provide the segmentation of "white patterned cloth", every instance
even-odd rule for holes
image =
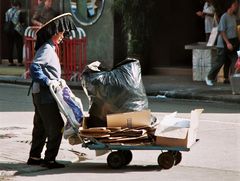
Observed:
[[[203,9],[203,13],[210,14],[212,14],[212,16],[210,16],[206,15],[205,18],[205,33],[211,33],[212,29],[214,25],[214,18],[213,16],[215,12],[215,10],[213,6],[214,5],[212,5],[207,2],[205,2]]]

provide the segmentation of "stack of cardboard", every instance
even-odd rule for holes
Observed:
[[[94,138],[99,141],[105,143],[133,143],[131,144],[137,143],[135,144],[143,143],[152,142],[152,137],[149,135],[153,135],[155,128],[153,128],[152,123],[151,114],[150,110],[143,110],[143,111],[114,114],[107,115],[107,127],[99,127],[84,129],[80,130],[80,136],[83,138]]]
[[[84,139],[88,139],[93,138],[103,143],[120,144],[129,144],[133,145],[137,144],[146,145],[150,144],[154,145],[167,146],[171,146],[175,147],[178,146],[190,148],[196,141],[196,137],[199,123],[199,117],[203,110],[204,109],[196,109],[191,112],[191,118],[189,119],[176,117],[176,112],[172,114],[166,116],[160,121],[152,118],[149,110],[142,111],[108,115],[107,118],[108,127],[100,127],[84,129],[80,130],[80,136]],[[69,141],[70,144],[79,144],[78,137],[72,137]]]
[[[84,138],[87,138],[92,137],[96,139],[101,142],[106,143],[118,143],[122,142],[126,143],[128,142],[132,142],[136,141],[136,143],[149,140],[148,133],[147,135],[147,130],[142,128],[138,129],[127,128],[123,128],[115,127],[117,128],[105,127],[100,127],[96,128],[92,128],[80,130],[80,136]]]

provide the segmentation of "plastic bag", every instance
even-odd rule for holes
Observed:
[[[238,57],[237,62],[236,60],[235,67],[236,71],[240,71],[240,57]]]
[[[146,95],[144,86],[142,82],[141,69],[139,61],[135,59],[126,59],[126,60],[117,65],[111,70],[106,70],[100,67],[101,62],[94,62],[86,66],[81,76],[81,80],[82,86],[89,99],[90,103],[89,114],[90,116],[88,120],[87,126],[90,127],[106,126],[106,114],[117,113],[135,111],[140,111],[148,108],[148,100]]]
[[[22,36],[24,36],[25,29],[23,25],[21,23],[17,23],[14,29]]]
[[[69,87],[65,84],[60,84],[59,88],[58,86],[55,92],[50,91],[52,92],[53,96],[57,102],[59,108],[62,113],[63,113],[67,120],[65,125],[64,128],[64,132],[63,134],[65,139],[66,139],[70,136],[74,135],[74,134],[78,133],[78,129],[82,124],[83,118],[84,116],[82,103],[80,99],[74,95]]]

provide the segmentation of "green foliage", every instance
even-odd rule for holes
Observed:
[[[114,1],[114,5],[115,13],[116,13],[120,14],[123,18],[124,29],[125,33],[129,35],[128,44],[129,45],[128,49],[130,53],[139,53],[143,51],[144,47],[144,43],[147,38],[148,38],[149,34],[149,20],[148,18],[151,11],[151,9],[154,4],[154,0],[116,0]]]
[[[142,28],[145,24],[145,12],[143,7],[142,6],[142,1],[145,2],[142,0],[116,0],[115,3],[115,9],[119,14],[123,15],[125,30],[128,29],[136,29],[141,30]]]

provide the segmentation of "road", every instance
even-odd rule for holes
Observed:
[[[197,101],[187,100],[183,100],[169,99],[154,97],[149,97],[149,105],[150,109],[154,112],[172,112],[177,111],[181,113],[189,113],[192,109],[199,108],[203,108],[205,113],[240,113],[240,104],[235,104],[220,102]],[[33,111],[31,96],[27,96],[28,92],[28,87],[26,86],[7,84],[0,84],[0,112],[24,112]],[[89,105],[88,100],[83,91],[79,90],[72,90],[74,94],[81,98],[85,111],[87,111]]]
[[[40,167],[30,167],[25,164],[30,146],[33,111],[31,96],[27,96],[27,91],[28,87],[5,84],[0,84],[0,143],[1,147],[0,152],[0,180],[32,181],[53,180],[64,181],[68,179],[72,181],[79,180],[88,181],[100,179],[107,181],[130,180],[164,180],[169,181],[174,180],[191,181],[189,180],[236,181],[240,179],[240,105],[234,104],[228,104],[220,102],[209,102],[167,99],[163,98],[149,97],[149,107],[156,116],[161,117],[172,112],[177,111],[179,116],[189,118],[191,110],[197,108],[204,108],[200,123],[198,134],[200,142],[193,146],[189,152],[183,152],[183,160],[179,165],[168,170],[160,170],[157,164],[157,158],[160,151],[133,151],[133,160],[130,165],[119,170],[113,170],[107,167],[106,160],[107,155],[96,157],[94,151],[82,148],[78,145],[74,146],[69,145],[67,141],[63,140],[59,153],[58,159],[66,163],[67,167],[63,169],[47,170]],[[82,100],[86,112],[88,108],[88,102],[87,98],[81,90],[72,90]]]

